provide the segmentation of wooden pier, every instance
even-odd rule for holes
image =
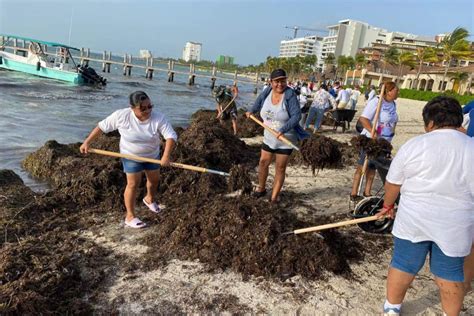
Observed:
[[[240,82],[242,83],[255,84],[254,93],[257,94],[260,74],[256,72],[254,79],[243,80],[238,78],[239,74],[235,71],[232,78],[217,76],[217,69],[215,66],[208,70],[210,74],[206,74],[196,73],[196,68],[195,64],[189,64],[189,71],[181,71],[175,69],[175,61],[169,60],[166,68],[160,68],[154,66],[155,59],[151,56],[150,58],[135,58],[130,54],[124,54],[123,61],[112,60],[113,53],[109,51],[103,51],[102,58],[95,58],[91,57],[91,53],[89,48],[81,48],[79,56],[71,55],[75,60],[79,60],[81,65],[85,66],[92,62],[102,65],[101,70],[105,73],[110,73],[112,65],[117,65],[123,69],[123,75],[129,77],[132,73],[132,68],[143,71],[146,79],[152,80],[155,72],[167,72],[168,82],[173,82],[176,75],[188,76],[187,85],[194,85],[197,78],[205,78],[211,81],[211,90],[215,87],[217,80],[221,80],[232,81],[235,86]],[[0,46],[4,49],[7,48],[13,50],[15,54],[27,55],[28,51],[25,41],[13,39],[13,46]],[[56,55],[55,52],[48,52],[48,46],[42,45],[44,53],[52,56]],[[144,60],[145,64],[138,64],[133,61]],[[178,65],[187,66],[180,64]]]

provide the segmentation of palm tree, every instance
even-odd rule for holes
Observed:
[[[357,67],[359,67],[363,68],[367,63],[366,58],[365,60],[365,55],[361,53],[357,53],[355,57],[355,62]]]
[[[410,68],[410,69],[414,68],[415,64],[415,61],[414,56],[411,52],[407,51],[405,51],[400,54],[399,54],[397,59],[397,63],[399,67],[398,74],[396,79],[396,83],[398,83],[399,79],[401,76],[403,66],[406,66]]]
[[[444,84],[449,68],[453,60],[464,57],[468,57],[472,55],[468,41],[466,39],[469,35],[468,31],[464,28],[458,26],[453,32],[449,34],[442,40],[440,44],[444,59],[446,63],[445,69],[442,82],[442,91],[444,91],[446,87]]]
[[[423,63],[426,62],[434,62],[438,61],[438,58],[437,53],[435,49],[431,47],[424,47],[422,48],[417,48],[417,50],[416,57],[419,62],[419,65],[416,77],[410,88],[415,87],[415,90],[418,84],[419,78],[422,68]]]
[[[467,80],[469,78],[469,74],[466,72],[457,72],[453,74],[450,81],[452,81],[454,80],[452,91],[455,92],[460,93],[461,86],[463,82]],[[458,91],[454,91],[455,85],[457,83],[459,84],[458,89]]]
[[[386,64],[389,64],[393,66],[398,64],[398,60],[400,55],[400,52],[394,47],[389,47],[389,49],[385,52],[383,56],[383,60],[384,68],[382,72],[386,71],[385,70]]]
[[[330,53],[329,53],[324,60],[324,64],[327,65],[333,65],[335,62],[335,58],[334,54]]]
[[[348,60],[346,56],[340,55],[337,59],[337,73],[342,77],[348,66]]]

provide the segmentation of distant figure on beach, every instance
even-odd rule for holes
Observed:
[[[336,102],[333,96],[329,94],[327,90],[327,86],[325,84],[321,84],[319,89],[315,95],[309,111],[308,117],[305,124],[305,129],[311,128],[311,125],[314,133],[320,129],[321,125],[324,115],[325,111],[331,108],[336,108]]]
[[[412,138],[399,149],[391,164],[386,178],[383,208],[379,215],[387,215],[395,219],[393,228],[394,248],[387,279],[387,294],[384,306],[385,315],[400,315],[405,295],[417,274],[424,265],[428,254],[431,274],[433,274],[440,293],[441,305],[444,315],[459,315],[466,290],[463,283],[469,276],[469,269],[463,272],[466,257],[471,253],[474,234],[474,160],[474,140],[457,130],[462,124],[462,111],[458,101],[452,97],[438,96],[427,103],[423,109],[422,113],[426,134]],[[394,204],[401,191],[401,197],[395,214]],[[471,272],[473,263],[471,254]]]
[[[395,128],[398,121],[398,115],[395,100],[397,99],[399,91],[394,82],[386,82],[380,113],[377,123],[375,138],[381,137],[391,142],[395,134]],[[377,97],[369,101],[358,121],[362,124],[363,130],[361,134],[370,138],[371,136],[372,125],[374,121],[379,98]],[[366,153],[362,150],[360,153],[356,169],[354,176],[352,190],[350,198],[353,201],[357,200],[358,196],[358,188],[361,180],[362,168],[364,164]],[[375,174],[375,163],[369,160],[366,172],[366,180],[363,196],[371,196],[371,190]]]
[[[232,124],[234,135],[237,135],[238,130],[237,121],[237,108],[235,100],[238,95],[238,89],[236,85],[231,88],[222,85],[218,87],[214,91],[216,103],[217,117],[223,126],[230,118],[232,120]]]
[[[355,85],[353,90],[352,91],[350,95],[350,108],[351,110],[355,110],[359,97],[361,94],[359,85]]]
[[[349,91],[348,91],[341,86],[340,86],[338,90],[338,93],[336,98],[337,108],[338,109],[345,109],[348,104],[350,99],[350,95]]]
[[[80,147],[80,152],[87,154],[90,146],[96,138],[102,134],[118,130],[120,134],[120,153],[155,159],[160,159],[160,135],[166,140],[163,154],[161,158],[161,166],[168,166],[171,152],[177,139],[177,135],[165,116],[157,110],[153,111],[153,105],[147,94],[142,91],[136,91],[129,95],[130,107],[118,110],[98,123]],[[124,198],[126,210],[125,225],[134,228],[142,228],[147,225],[135,216],[136,191],[139,186],[144,172],[147,180],[146,185],[147,192],[142,202],[153,212],[158,214],[161,210],[159,205],[155,200],[159,178],[159,164],[131,160],[122,158],[123,169],[126,175],[127,183],[124,194]]]
[[[266,196],[266,183],[270,164],[275,156],[275,174],[273,188],[270,201],[278,204],[280,192],[284,182],[286,169],[289,157],[293,151],[292,147],[281,141],[280,137],[284,136],[293,143],[308,136],[299,124],[301,117],[301,112],[297,97],[293,89],[287,86],[287,77],[286,72],[282,69],[277,69],[271,72],[271,87],[267,89],[258,96],[251,110],[245,114],[248,118],[252,114],[259,113],[263,120],[263,123],[277,132],[279,136],[275,136],[265,128],[258,171],[258,185],[253,195],[258,198]]]

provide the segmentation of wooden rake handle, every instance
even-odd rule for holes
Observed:
[[[248,117],[251,119],[261,126],[265,129],[272,133],[275,137],[277,137],[279,133],[274,130],[268,126],[263,123],[254,116],[252,114]],[[300,150],[300,149],[284,136],[279,136],[281,137],[276,139],[282,140],[285,143],[290,146],[294,149],[298,151]]]
[[[138,156],[108,151],[91,148],[89,148],[87,152],[92,153],[108,156],[128,159],[133,160],[158,164],[161,164],[161,161],[157,159],[146,158]],[[230,174],[225,172],[209,169],[201,167],[172,162],[170,162],[170,166],[183,169],[195,171],[205,173],[210,173],[219,175],[224,176],[230,176]]]
[[[316,226],[300,229],[294,230],[293,233],[296,234],[306,233],[311,232],[323,230],[333,228],[344,226],[373,221],[384,218],[383,216],[374,215],[372,216],[356,219],[343,221],[329,224],[327,224]]]

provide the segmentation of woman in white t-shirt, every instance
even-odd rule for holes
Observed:
[[[401,195],[392,233],[394,237],[394,249],[387,280],[387,299],[384,306],[385,312],[400,312],[402,302],[408,288],[425,262],[426,256],[430,253],[430,269],[439,288],[442,308],[446,315],[459,315],[464,295],[463,282],[465,278],[463,268],[464,258],[470,253],[474,235],[474,139],[457,130],[461,125],[463,118],[459,102],[453,98],[442,96],[433,99],[426,104],[422,112],[426,134],[413,138],[402,146],[393,160],[386,178],[383,210],[379,213],[395,217],[394,204],[399,194]]]
[[[384,138],[391,143],[395,133],[395,128],[398,121],[398,115],[395,100],[397,99],[399,91],[394,82],[386,82],[381,108],[376,129],[376,137]],[[378,96],[369,101],[363,111],[359,119],[364,129],[360,134],[371,138],[372,123],[374,120],[379,99]],[[358,162],[358,165],[354,174],[352,190],[350,197],[352,201],[358,198],[357,193],[361,177],[362,169],[365,159],[365,152],[361,152]],[[370,160],[366,172],[366,181],[363,196],[371,196],[371,190],[375,174],[375,165]]]
[[[153,106],[147,94],[142,91],[136,91],[130,95],[130,107],[116,111],[100,122],[92,131],[80,148],[81,153],[88,153],[89,145],[101,134],[118,130],[120,134],[120,153],[155,159],[160,159],[160,134],[166,139],[165,147],[161,161],[161,165],[165,166],[169,164],[170,154],[174,146],[177,136],[171,125],[163,114],[157,111],[153,111]],[[160,165],[151,163],[135,161],[122,158],[123,169],[126,174],[127,184],[124,194],[124,198],[126,210],[125,225],[134,228],[142,228],[147,225],[134,215],[136,191],[141,181],[144,172],[147,179],[147,193],[142,202],[153,212],[157,213],[161,212],[159,205],[154,199],[158,185]]]

